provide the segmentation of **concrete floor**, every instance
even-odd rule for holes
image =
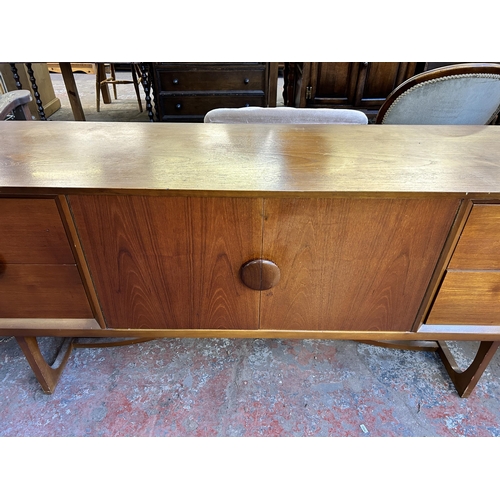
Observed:
[[[348,341],[232,339],[161,339],[131,346],[74,350],[54,395],[44,395],[16,343],[14,339],[0,342],[0,436],[495,436],[500,435],[500,359],[496,355],[472,395],[466,399],[459,398],[437,356],[428,352],[397,351]],[[473,345],[466,344],[467,349],[454,347],[457,360],[465,366]],[[55,340],[42,339],[46,354],[55,347]]]
[[[74,350],[54,395],[44,395],[15,340],[1,338],[0,348],[0,436],[380,436],[500,436],[500,356],[496,354],[471,396],[465,400],[458,397],[437,355],[431,352],[396,351],[349,341],[232,339],[160,339],[152,342],[123,347]],[[104,106],[98,115],[95,110],[94,75],[75,75],[88,120],[148,121],[146,114],[139,114],[132,88],[127,92],[119,88],[119,100]],[[60,75],[52,75],[56,95],[61,99],[62,107],[49,120],[73,120]],[[477,343],[450,344],[462,369],[472,360]],[[47,355],[57,347],[55,339],[43,339],[42,346]]]

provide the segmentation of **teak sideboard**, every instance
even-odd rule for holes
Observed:
[[[245,125],[142,123],[43,122],[2,122],[0,130],[0,336],[15,336],[44,391],[52,393],[73,345],[78,346],[78,338],[105,337],[135,341],[160,337],[241,337],[350,339],[394,347],[433,349],[439,353],[460,395],[469,395],[500,343],[500,128],[468,126]],[[457,368],[445,341],[480,341],[478,354],[466,372]],[[45,336],[67,337],[69,346],[52,367],[44,360],[36,338]]]

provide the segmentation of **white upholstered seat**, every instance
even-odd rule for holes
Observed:
[[[204,123],[260,123],[289,124],[367,124],[368,120],[366,115],[360,111],[355,110],[341,109],[308,108],[276,107],[262,108],[264,107],[245,107],[241,108],[219,108],[209,111],[205,116]]]

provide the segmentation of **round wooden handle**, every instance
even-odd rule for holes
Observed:
[[[255,259],[244,264],[241,269],[241,278],[244,284],[248,287],[255,290],[267,290],[277,285],[280,280],[280,269],[275,263],[269,260],[261,259]]]

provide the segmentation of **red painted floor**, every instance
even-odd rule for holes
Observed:
[[[0,436],[441,436],[496,436],[500,434],[500,359],[496,354],[471,396],[464,400],[457,395],[437,355],[431,352],[396,351],[348,341],[334,341],[198,339],[165,339],[123,347],[74,350],[54,394],[48,396],[43,393],[14,339],[0,342]],[[457,361],[465,366],[473,354],[476,343],[467,343],[465,348],[453,347]],[[45,339],[43,346],[46,352],[54,348],[54,340]]]

